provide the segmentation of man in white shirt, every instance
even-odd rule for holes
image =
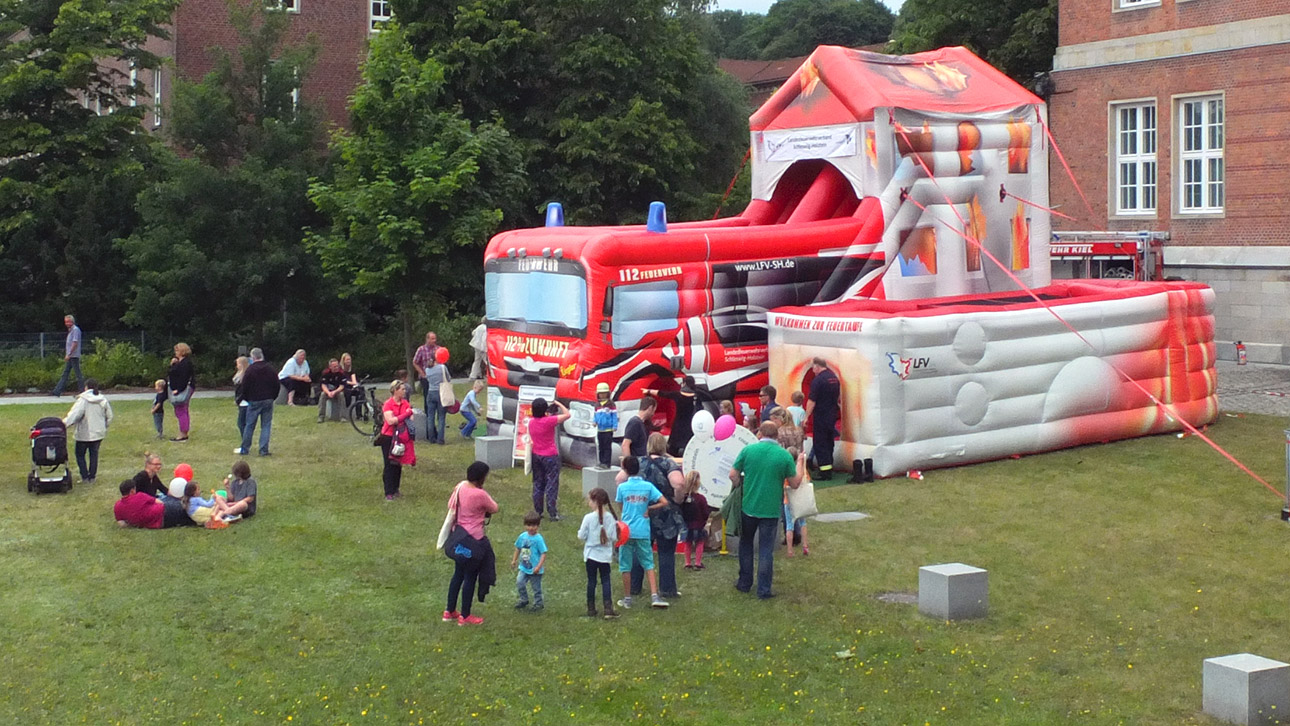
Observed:
[[[474,355],[470,376],[473,380],[480,380],[485,379],[488,373],[487,348],[487,328],[483,321],[473,330],[470,342]]]

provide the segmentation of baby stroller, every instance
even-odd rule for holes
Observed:
[[[33,468],[28,478],[28,491],[38,493],[70,492],[72,488],[72,476],[67,465],[68,461],[67,434],[65,425],[60,418],[54,417],[40,418],[30,432]]]

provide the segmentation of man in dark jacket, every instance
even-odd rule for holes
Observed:
[[[279,383],[276,370],[264,360],[263,351],[259,348],[254,348],[249,352],[252,362],[243,376],[243,397],[247,404],[246,424],[242,432],[241,446],[233,452],[240,455],[248,455],[257,420],[260,420],[259,456],[270,456],[269,445],[274,404],[279,391]]]

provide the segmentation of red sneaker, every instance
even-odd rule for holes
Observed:
[[[459,617],[457,622],[459,626],[476,625],[482,625],[484,621],[482,617],[471,615],[472,616]]]
[[[455,611],[451,611],[445,610],[442,617],[443,622],[452,622],[457,621],[460,617],[459,613]]]

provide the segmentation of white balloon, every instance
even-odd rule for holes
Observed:
[[[169,483],[168,492],[171,497],[179,499],[183,497],[188,482],[180,477],[176,477]]]
[[[711,413],[705,410],[700,410],[694,414],[691,424],[694,435],[712,436],[715,424],[715,420]]]

